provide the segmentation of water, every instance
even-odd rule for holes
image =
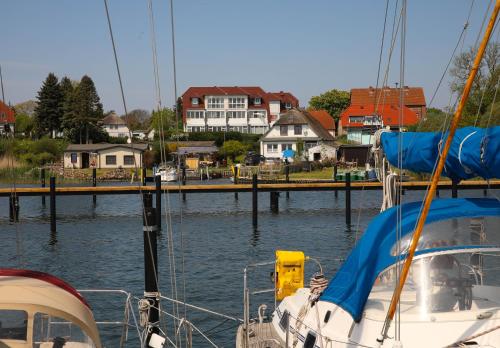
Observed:
[[[344,192],[339,192],[337,200],[332,192],[291,192],[289,201],[282,192],[279,200],[280,210],[278,215],[270,212],[269,193],[259,193],[259,228],[252,227],[251,193],[240,193],[237,202],[233,193],[188,194],[184,203],[176,193],[169,196],[174,235],[178,293],[181,298],[185,284],[187,302],[240,318],[243,317],[242,291],[243,287],[243,268],[250,263],[273,260],[275,249],[303,250],[306,254],[320,259],[326,275],[330,279],[339,265],[339,260],[346,257],[361,232],[378,212],[381,204],[381,191],[352,191],[352,226],[345,226]],[[20,197],[20,224],[11,225],[8,220],[8,198],[0,199],[0,249],[0,264],[4,267],[21,267],[50,273],[63,279],[79,289],[92,288],[123,289],[141,297],[144,277],[141,202],[139,195],[105,195],[97,197],[97,206],[93,208],[91,196],[57,196],[57,236],[50,235],[48,198],[44,209],[40,197]],[[234,347],[236,323],[188,309],[187,318],[203,330],[209,330],[208,336],[219,346]],[[112,298],[92,295],[88,297],[97,320],[120,320],[123,316],[123,297]],[[163,216],[163,232],[159,241],[159,269],[160,289],[163,294],[171,296],[170,276],[165,216]],[[272,288],[269,272],[273,269],[265,267],[250,274],[250,284],[255,288]],[[101,330],[102,339],[107,347],[119,346],[120,328]],[[272,308],[272,294],[252,297],[252,316],[256,316],[256,307],[264,301]],[[421,199],[423,192],[415,191],[402,196],[404,202]],[[460,197],[482,196],[482,191],[460,191]],[[208,346],[199,336],[194,334],[194,346]],[[316,268],[308,264],[305,272],[310,275]],[[137,342],[130,337],[128,347],[137,347]],[[441,191],[441,197],[450,197],[450,191]],[[166,328],[170,334],[173,330],[169,324]],[[183,237],[183,253],[181,246],[181,233]],[[162,208],[167,207],[166,196]]]

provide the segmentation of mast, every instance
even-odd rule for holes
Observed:
[[[469,76],[467,80],[459,103],[452,120],[448,136],[441,155],[439,158],[437,167],[432,177],[431,185],[426,195],[423,208],[417,224],[416,229],[412,237],[408,253],[403,266],[398,284],[393,294],[388,312],[382,329],[381,336],[376,340],[381,344],[387,336],[388,331],[391,325],[400,297],[404,285],[421,235],[430,207],[432,201],[435,194],[439,179],[442,173],[453,138],[459,122],[461,118],[463,109],[467,100],[474,80],[476,76],[482,59],[493,30],[500,8],[500,0],[496,0],[496,3],[492,13],[480,46],[477,53]]]

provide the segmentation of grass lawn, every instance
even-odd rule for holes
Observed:
[[[321,170],[317,170],[309,172],[290,173],[289,177],[293,180],[294,179],[324,179],[331,180],[333,175],[333,167],[326,167]]]

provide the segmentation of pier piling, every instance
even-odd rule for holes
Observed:
[[[9,197],[9,221],[12,222],[18,222],[19,220],[19,212],[20,208],[19,203],[19,197],[14,194]]]
[[[145,186],[146,186],[147,171],[146,167],[143,166],[142,169],[142,185]]]
[[[182,164],[182,186],[185,186],[186,184],[186,165],[184,164]],[[182,196],[182,200],[185,201],[186,199],[186,195],[183,191]]]
[[[336,182],[337,182],[337,175],[338,169],[337,164],[335,164],[333,170],[333,181]],[[338,191],[336,188],[334,191],[334,195],[337,200],[338,197]]]
[[[452,188],[451,186],[452,192],[452,198],[458,198],[458,182],[456,180],[452,180]]]
[[[346,224],[350,225],[351,223],[351,179],[350,174],[348,171],[345,175],[345,199],[346,219]]]
[[[41,168],[40,173],[41,187],[43,188],[47,187],[46,186],[45,169],[46,168]],[[42,194],[42,206],[45,207],[46,201],[45,196],[46,195]]]
[[[289,165],[288,163],[285,167],[285,173],[286,183],[289,183],[290,182],[289,177]],[[289,199],[290,195],[289,197],[289,191],[286,191],[286,199]]]
[[[49,186],[50,184],[50,229],[51,233],[56,233],[56,181],[54,176],[51,176]]]
[[[157,175],[153,178],[155,178],[155,197],[156,201],[155,205],[156,211],[156,224],[158,232],[161,231],[161,219],[162,215],[161,202],[161,175]]]
[[[253,226],[257,228],[258,222],[258,183],[257,174],[253,174],[252,179],[252,218]]]
[[[92,186],[95,187],[97,186],[97,181],[96,168],[93,168],[92,171]],[[97,200],[95,193],[92,198],[93,200],[93,205],[95,208]]]
[[[234,183],[235,185],[238,184],[239,168],[239,166],[234,166]],[[238,192],[235,192],[234,195],[235,200],[238,200],[239,196],[238,198]]]
[[[275,213],[279,213],[279,192],[275,191],[271,191],[273,192],[270,192],[270,204],[271,212]]]
[[[152,306],[149,309],[149,315],[148,320],[151,325],[159,321],[158,300],[158,276],[157,237],[156,216],[156,212],[152,204],[153,202],[151,193],[143,193],[143,232],[144,254],[145,287],[144,290],[144,296]],[[153,326],[153,332],[157,333],[158,329]]]

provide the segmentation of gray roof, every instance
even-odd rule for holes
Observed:
[[[107,116],[103,118],[102,123],[104,125],[126,125],[127,123],[115,113],[112,113]]]
[[[165,143],[169,145],[171,144],[174,145],[178,145],[179,148],[188,147],[211,147],[215,146],[215,141],[169,141]]]
[[[197,147],[194,146],[190,147],[180,147],[178,151],[173,153],[182,154],[180,155],[191,154],[209,154],[214,153],[218,151],[218,148],[214,146],[207,146]]]
[[[141,143],[129,144],[117,144],[101,143],[96,144],[69,144],[65,150],[65,152],[97,152],[103,150],[114,148],[123,148],[134,149],[138,150],[143,151],[147,150],[149,145]]]
[[[311,128],[317,135],[320,139],[324,140],[333,141],[334,137],[322,126],[320,122],[305,110],[301,109],[293,108],[284,113],[280,115],[278,120],[276,121],[275,125],[301,125],[308,124]]]

